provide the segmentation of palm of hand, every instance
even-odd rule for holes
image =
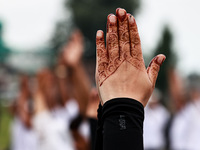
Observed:
[[[159,55],[153,59],[150,65],[147,69],[145,67],[141,48],[141,44],[136,23],[134,17],[129,14],[126,14],[126,11],[122,9],[117,9],[116,15],[109,15],[108,17],[106,41],[106,49],[105,46],[102,30],[97,32],[97,64],[96,79],[99,86],[99,90],[101,99],[103,103],[110,99],[118,97],[127,97],[135,99],[141,102],[145,106],[154,88],[155,83],[160,66],[163,61],[164,61],[165,57],[164,55]]]
[[[71,39],[70,40],[64,48],[64,55],[66,63],[70,66],[74,66],[78,65],[82,56],[83,52],[83,38],[81,32],[78,30],[77,30],[71,35]]]

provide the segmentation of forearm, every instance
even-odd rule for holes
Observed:
[[[86,73],[82,65],[83,64],[80,64],[76,66],[77,67],[72,68],[72,83],[74,96],[77,100],[79,104],[80,110],[80,112],[83,114],[81,115],[85,115],[86,110],[88,102],[90,90],[90,83]]]
[[[96,150],[109,150],[113,149],[118,150],[130,150],[134,149],[141,150],[143,149],[143,130],[144,110],[143,105],[137,101],[132,99],[124,98],[119,98],[108,101],[104,104],[102,108],[99,108],[98,113],[98,126],[97,133],[96,146]]]

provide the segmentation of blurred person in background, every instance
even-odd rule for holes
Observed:
[[[74,150],[73,138],[70,132],[67,128],[66,121],[62,116],[58,115],[57,114],[58,110],[64,106],[59,89],[58,83],[57,82],[57,78],[54,73],[54,72],[48,69],[44,69],[38,73],[37,76],[37,87],[36,92],[34,96],[35,108],[35,114],[33,120],[33,126],[39,140],[38,147],[39,150],[63,150],[67,149],[70,150]]]
[[[162,96],[160,91],[158,89],[154,89],[154,91],[146,107],[145,106],[145,111],[144,130],[144,149],[147,150],[160,150],[164,149],[166,145],[165,134],[164,134],[165,132],[166,124],[169,118],[169,113],[165,107],[160,103],[160,100]]]
[[[200,77],[194,75],[190,76],[188,80],[189,80],[189,100],[188,104],[185,109],[187,117],[187,127],[185,131],[184,131],[186,134],[186,146],[185,148],[189,150],[190,149],[196,150],[200,148],[200,141],[199,143],[200,135],[200,118],[199,120],[200,114]]]
[[[20,93],[18,98],[14,103],[12,107],[12,112],[14,116],[14,119],[11,128],[11,149],[14,150],[37,150],[37,139],[36,135],[33,130],[32,122],[33,112],[33,102],[31,92],[29,88],[29,79],[26,75],[22,75],[21,78]]]
[[[170,137],[171,149],[180,149],[191,150],[195,150],[200,148],[200,143],[197,141],[200,137],[200,122],[199,118],[200,114],[200,89],[199,82],[198,78],[188,79],[189,82],[189,86],[187,91],[189,94],[189,96],[185,96],[186,90],[184,86],[183,82],[176,72],[171,72],[170,75],[170,86],[172,96],[174,101],[173,105],[175,106],[175,112],[173,117],[171,126],[170,131]]]
[[[184,87],[184,83],[182,79],[179,75],[175,70],[170,70],[169,73],[169,87],[170,95],[172,99],[172,115],[170,120],[168,134],[169,132],[169,148],[172,149],[185,149],[186,143],[186,133],[185,131],[187,127],[187,117],[186,111],[185,109],[188,103],[187,102],[186,92]]]
[[[90,125],[86,118],[86,114],[88,103],[88,102],[90,95],[90,89],[91,83],[90,83],[81,61],[81,60],[83,53],[84,44],[83,41],[83,37],[80,31],[79,30],[75,30],[72,34],[70,38],[68,43],[64,46],[60,56],[58,60],[58,63],[56,69],[56,74],[58,78],[58,82],[60,87],[62,99],[65,105],[66,112],[65,114],[68,119],[67,124],[70,125],[70,128],[72,132],[75,143],[76,149],[80,150],[84,150],[89,149],[90,137]]]

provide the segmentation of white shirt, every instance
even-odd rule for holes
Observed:
[[[191,150],[199,150],[200,148],[200,141],[199,143],[200,137],[200,99],[198,100],[196,100],[188,105],[187,108],[187,112],[188,116],[187,121],[187,128],[185,132],[187,132],[186,141],[186,149]]]
[[[181,111],[177,113],[173,121],[171,130],[170,135],[172,149],[176,149],[193,150],[199,150],[200,148],[200,141],[199,143],[200,135],[200,100],[196,100],[195,102],[191,102],[186,105]]]
[[[55,115],[54,113],[46,111],[43,112],[39,114],[34,117],[34,127],[39,139],[39,146],[38,150],[73,150],[75,149],[72,136],[70,132],[69,128],[66,121],[62,116],[58,117],[60,115]]]
[[[147,105],[145,109],[145,113],[144,128],[144,148],[146,149],[151,148],[160,149],[164,147],[165,146],[164,137],[164,128],[168,119],[169,119],[169,114],[168,112],[163,106],[158,104],[158,105],[153,108],[151,108]]]
[[[39,139],[39,150],[75,150],[75,147],[72,135],[71,136],[70,125],[71,121],[77,117],[79,113],[79,108],[78,103],[73,99],[69,99],[64,108],[59,107],[52,111],[53,112],[45,111],[39,114],[34,117],[34,127]],[[87,139],[89,135],[89,124],[83,122],[80,127],[79,130],[82,135]]]
[[[11,127],[11,136],[12,148],[10,149],[15,150],[38,150],[37,147],[38,143],[36,134],[35,133],[32,129],[27,129],[23,124],[19,118],[15,117]]]
[[[176,149],[178,150],[185,149],[186,143],[185,144],[186,140],[187,132],[186,133],[187,125],[187,120],[188,116],[186,112],[188,111],[184,110],[187,108],[184,108],[178,112],[174,117],[172,123],[170,131],[170,138],[171,148],[176,150]]]

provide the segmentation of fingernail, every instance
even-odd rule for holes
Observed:
[[[132,15],[127,19],[129,19],[129,23],[132,24],[134,24],[135,20],[133,16]]]
[[[116,24],[117,20],[115,15],[110,15],[109,17],[109,21],[111,25],[114,24]]]
[[[107,30],[106,31],[108,34],[108,28],[109,30],[108,25],[109,23],[110,25],[110,20],[109,19],[111,15],[112,15],[114,14],[109,14],[107,17],[107,21],[106,28]]]
[[[163,57],[159,57],[158,56],[157,61],[160,65],[164,62],[165,58]]]
[[[124,21],[124,20],[126,17],[126,10],[121,8],[119,8],[116,10],[116,14],[120,21]]]
[[[99,31],[98,29],[97,34],[96,36],[99,38],[102,38],[103,34],[104,33],[100,30]]]
[[[110,16],[114,14],[109,14],[107,17],[107,21],[108,21]]]
[[[129,13],[127,13],[127,16],[130,17],[132,15]]]

